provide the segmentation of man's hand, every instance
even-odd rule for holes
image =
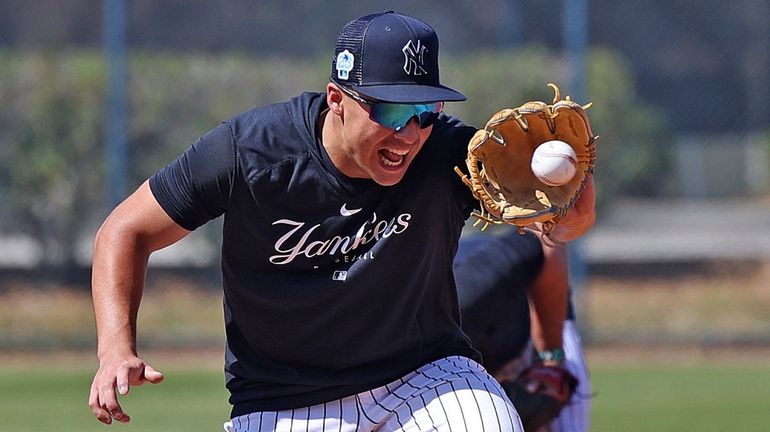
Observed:
[[[570,372],[560,367],[537,364],[526,369],[515,379],[510,379],[499,382],[519,414],[525,431],[536,431],[557,417],[562,410],[568,403],[577,386],[578,381]]]
[[[110,425],[114,419],[123,423],[128,423],[131,419],[123,410],[118,402],[118,394],[127,395],[131,386],[138,386],[148,382],[155,384],[162,382],[164,378],[162,374],[154,369],[142,359],[133,355],[117,356],[100,361],[100,366],[95,376],[90,389],[89,404],[94,415],[100,422]]]
[[[589,231],[594,224],[596,219],[595,202],[596,199],[594,178],[591,174],[587,179],[585,184],[585,188],[576,202],[568,211],[566,215],[553,229],[548,235],[552,239],[564,243],[572,241],[580,237]]]

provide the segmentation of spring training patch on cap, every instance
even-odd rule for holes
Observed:
[[[348,80],[350,71],[353,69],[355,59],[354,55],[347,50],[344,50],[337,55],[336,63],[337,77],[339,79]]]

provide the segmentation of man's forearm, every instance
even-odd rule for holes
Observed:
[[[562,347],[562,339],[563,323],[567,316],[568,293],[568,281],[567,250],[564,248],[544,246],[545,259],[541,272],[534,282],[530,290],[530,305],[532,329],[532,339],[534,347],[540,352]]]
[[[98,340],[98,354],[100,358],[112,352],[122,352],[129,351],[136,354],[136,325],[138,311],[143,291],[149,252],[141,243],[138,238],[106,223],[97,234],[94,248],[92,278],[92,293]]]

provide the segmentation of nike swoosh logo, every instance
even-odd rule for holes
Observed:
[[[348,203],[344,203],[341,207],[340,210],[340,214],[345,217],[354,215],[362,210],[362,208],[350,210],[346,208],[347,204]]]

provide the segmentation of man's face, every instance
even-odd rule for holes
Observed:
[[[348,176],[356,178],[368,178],[384,186],[394,185],[401,181],[411,163],[417,155],[432,131],[432,125],[421,128],[418,117],[411,117],[406,124],[397,129],[384,126],[373,119],[372,111],[380,108],[347,93],[343,91],[343,101],[344,113],[338,151],[340,156],[338,168]]]

